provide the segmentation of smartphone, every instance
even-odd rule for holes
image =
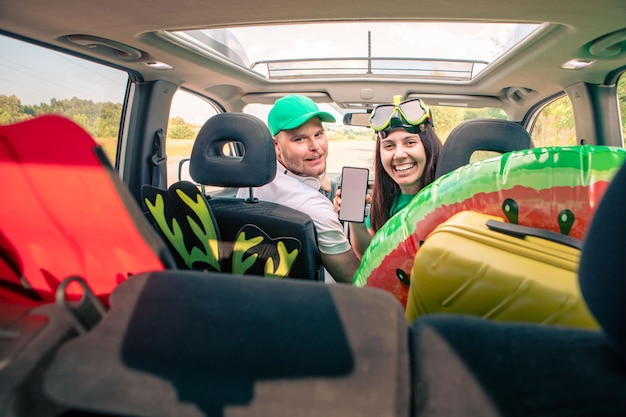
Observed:
[[[366,194],[368,189],[369,171],[367,168],[343,167],[341,181],[341,205],[339,213],[339,220],[344,221],[362,223],[365,218],[365,212]]]

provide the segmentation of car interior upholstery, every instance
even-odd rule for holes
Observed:
[[[316,231],[311,218],[306,214],[282,205],[254,198],[251,188],[264,185],[272,181],[276,173],[276,158],[272,138],[267,126],[255,116],[236,112],[219,114],[209,119],[198,133],[190,158],[190,173],[195,182],[205,186],[241,187],[250,189],[250,196],[246,198],[202,195],[193,183],[174,183],[166,193],[150,186],[144,186],[144,197],[149,193],[153,202],[157,194],[167,194],[167,211],[172,214],[159,213],[170,219],[157,222],[162,233],[174,251],[189,260],[192,250],[200,255],[199,262],[194,265],[186,262],[186,267],[192,269],[204,269],[215,257],[206,241],[214,240],[218,246],[219,267],[208,269],[250,275],[301,278],[322,281],[324,272],[316,242]],[[172,229],[172,221],[181,227],[182,240]],[[233,154],[233,147],[243,155]]]
[[[517,123],[508,120],[490,119],[475,119],[462,122],[451,131],[442,148],[436,169],[435,178],[439,177],[469,163],[474,152],[479,151],[491,151],[501,154],[512,151],[531,148],[531,138],[527,131]]]

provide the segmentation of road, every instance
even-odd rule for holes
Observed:
[[[340,173],[343,166],[364,167],[371,169],[373,165],[375,140],[369,140],[365,141],[329,141],[329,152],[327,162],[327,171],[330,173]]]

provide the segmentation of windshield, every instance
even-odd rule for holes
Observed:
[[[342,123],[344,111],[340,110],[336,105],[326,103],[318,103],[318,109],[334,114],[336,123],[324,123],[329,145],[327,164],[327,173],[332,178],[336,178],[341,172],[344,166],[368,168],[372,175],[376,141],[374,132],[371,128],[360,126],[347,126]],[[428,106],[432,114],[436,132],[443,143],[452,129],[464,120],[480,118],[508,119],[506,115],[501,109],[493,108],[461,108],[450,106],[432,106]],[[244,112],[254,115],[267,123],[267,116],[273,105],[257,104],[250,104],[245,107]],[[489,155],[477,156],[481,158]]]

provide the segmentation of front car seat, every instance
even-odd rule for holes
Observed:
[[[315,227],[311,218],[306,214],[276,203],[257,200],[253,196],[245,199],[230,197],[208,197],[207,201],[219,230],[220,257],[223,265],[234,273],[309,279],[323,281],[323,270],[317,244]],[[195,181],[206,186],[231,187],[258,187],[273,181],[276,171],[276,157],[272,137],[267,126],[257,117],[242,113],[223,113],[212,117],[203,125],[196,138],[190,160],[190,174]],[[228,149],[238,148],[241,155],[233,155]]]
[[[527,131],[520,125],[512,121],[495,119],[474,119],[462,122],[451,131],[442,148],[440,156],[437,164],[435,178],[439,177],[469,163],[472,155],[475,151],[491,151],[501,153],[531,148],[531,138]]]

